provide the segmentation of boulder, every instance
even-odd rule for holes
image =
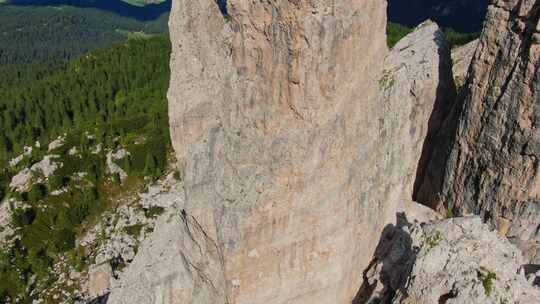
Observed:
[[[386,220],[386,211],[392,214],[402,189],[390,187],[401,182],[395,177],[385,176],[387,172],[401,165],[397,156],[384,154],[393,138],[381,136],[391,110],[383,107],[377,101],[378,85],[387,48],[385,39],[386,7],[384,1],[252,1],[228,0],[226,17],[213,0],[178,0],[173,3],[170,21],[172,48],[169,111],[172,140],[179,166],[184,173],[186,196],[185,209],[187,214],[195,217],[205,233],[218,245],[223,272],[213,284],[224,289],[219,292],[228,296],[211,303],[306,303],[311,302],[348,303],[361,282],[360,269],[350,265],[365,265],[377,241],[366,233],[381,230]],[[186,281],[186,286],[194,286],[193,294],[203,287]],[[203,207],[206,211],[194,216],[193,209]],[[210,303],[201,301],[186,299],[186,303]],[[189,258],[192,253],[181,251]]]
[[[462,46],[457,47],[453,49],[451,53],[453,66],[452,67],[454,79],[457,87],[459,88],[463,86],[466,80],[466,77],[473,57],[475,52],[478,45],[478,40],[474,40]]]
[[[405,214],[400,214],[398,224],[387,226],[382,236],[375,255],[369,267],[364,273],[365,279],[363,287],[353,304],[372,303],[428,303],[537,303],[540,296],[540,289],[533,287],[526,277],[522,266],[525,261],[520,251],[504,237],[493,231],[477,217],[456,218],[423,224],[409,222]]]
[[[385,123],[381,125],[383,135],[392,140],[386,148],[388,153],[400,156],[401,166],[393,168],[385,174],[396,176],[403,190],[402,198],[404,202],[416,199],[415,194],[416,187],[415,180],[423,178],[428,161],[437,143],[435,135],[440,131],[443,122],[450,112],[454,104],[456,92],[452,76],[452,65],[449,46],[446,41],[443,33],[436,24],[430,21],[426,21],[415,28],[413,32],[401,39],[387,56],[384,62],[383,76],[379,82],[379,104],[387,109],[388,116],[382,118]]]

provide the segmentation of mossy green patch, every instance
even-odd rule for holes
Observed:
[[[145,215],[148,218],[155,218],[163,214],[165,210],[163,207],[155,206],[153,206],[147,209],[144,209]]]
[[[395,81],[391,71],[387,70],[384,70],[381,78],[379,81],[379,86],[381,90],[385,91],[393,87]]]
[[[481,281],[486,295],[490,296],[493,290],[493,286],[494,282],[497,278],[496,274],[483,267],[481,267],[478,271],[478,275]]]
[[[139,236],[144,226],[143,224],[133,224],[135,225],[128,226],[124,228],[124,229],[128,235],[132,236],[133,238],[138,239]]]
[[[443,238],[442,233],[438,231],[435,231],[432,235],[428,236],[427,241],[426,239],[426,244],[428,248],[428,250],[430,250],[435,247],[439,245]]]

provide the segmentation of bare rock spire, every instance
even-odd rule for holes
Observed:
[[[435,166],[424,182],[424,202],[447,209],[456,214],[477,213],[507,236],[524,251],[526,258],[535,263],[540,263],[540,131],[538,127],[540,123],[540,55],[539,30],[540,2],[533,0],[498,0],[490,6],[476,52],[472,60],[472,65],[453,119],[457,124],[457,130],[451,137],[450,154],[442,148],[437,158],[447,157],[446,166]]]
[[[440,40],[441,34],[436,25],[428,23],[404,47],[388,56],[385,36],[386,3],[379,0],[352,1],[300,0],[247,1],[228,0],[226,15],[213,0],[178,0],[173,3],[170,22],[172,53],[169,110],[172,139],[179,165],[183,171],[185,196],[175,217],[160,222],[152,236],[142,244],[140,252],[110,297],[111,303],[126,303],[123,297],[139,303],[247,304],[314,303],[350,304],[362,283],[362,271],[367,267],[385,225],[394,221],[397,212],[410,206],[414,179],[441,78],[439,72],[449,61],[449,51]],[[160,270],[145,275],[144,268]],[[428,213],[418,208],[418,215]]]

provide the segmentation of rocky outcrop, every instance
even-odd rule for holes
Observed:
[[[478,45],[478,39],[470,42],[465,45],[457,47],[452,50],[452,68],[455,82],[457,87],[462,87],[466,80],[467,73],[469,69],[471,62],[475,52]]]
[[[540,133],[538,127],[540,120],[540,81],[538,77],[540,64],[539,24],[540,4],[535,0],[513,1],[496,1],[490,6],[485,25],[469,71],[469,76],[458,102],[459,106],[455,113],[456,131],[452,137],[449,151],[442,148],[436,159],[447,158],[446,165],[432,168],[439,173],[429,173],[431,181],[426,189],[436,190],[425,197],[428,204],[441,206],[454,214],[476,213],[480,215],[522,248],[530,262],[540,263],[539,251],[540,239],[540,166],[538,157],[540,153]]]
[[[402,197],[403,201],[415,199],[413,191],[417,188],[414,181],[422,179],[433,150],[437,144],[436,137],[445,119],[452,108],[456,95],[456,91],[452,77],[452,66],[449,47],[445,40],[444,35],[435,23],[428,21],[420,25],[410,34],[399,41],[385,59],[383,75],[379,83],[379,103],[388,109],[388,116],[383,118],[387,123],[383,131],[388,138],[392,140],[386,148],[388,152],[400,156],[401,166],[392,168],[393,172],[387,172],[388,175],[395,174],[403,190]]]
[[[433,169],[446,163],[451,142],[448,133],[467,131],[457,118],[473,99],[455,99],[449,49],[436,25],[425,22],[387,54],[384,38],[385,8],[381,1],[343,1],[337,4],[326,1],[227,1],[227,9],[219,9],[214,0],[179,0],[173,3],[170,27],[173,48],[169,97],[171,133],[179,168],[183,171],[183,199],[177,202],[177,211],[162,216],[119,281],[112,286],[109,303],[195,303],[199,304],[318,303],[367,303],[378,300],[396,303],[448,303],[508,301],[527,303],[539,296],[522,274],[515,274],[524,262],[517,249],[483,225],[479,219],[455,219],[424,225],[410,224],[413,218],[423,221],[433,220],[436,216],[410,201],[419,198],[431,198],[434,205],[451,202],[451,212],[464,210],[464,200],[439,200],[457,198],[441,190],[452,173],[435,177]],[[474,85],[475,65],[482,63],[482,49],[491,47],[481,39],[463,97],[482,85]],[[450,163],[454,157],[461,150],[453,148]],[[477,162],[471,162],[466,169],[473,170]],[[507,228],[510,232],[516,225],[514,220]]]
[[[106,156],[107,172],[108,173],[112,175],[116,175],[119,177],[120,181],[124,181],[127,177],[128,176],[126,172],[117,164],[114,162],[120,160],[130,156],[130,153],[124,149],[120,149],[116,151],[109,151]],[[101,146],[97,150],[99,154],[100,149],[101,151]]]
[[[185,199],[177,216],[165,221],[148,240],[126,272],[125,283],[111,293],[111,303],[243,303],[350,303],[362,281],[361,272],[367,265],[383,228],[411,198],[415,174],[441,79],[440,69],[449,62],[449,53],[436,26],[426,23],[399,49],[384,59],[387,52],[384,31],[386,22],[384,1],[344,1],[337,3],[326,1],[229,1],[225,17],[213,0],[193,1],[179,0],[173,3],[170,25],[172,49],[169,109],[172,138],[180,169],[184,172]]]
[[[51,152],[61,147],[65,144],[66,136],[68,135],[64,134],[64,136],[60,136],[56,138],[56,139],[49,143],[48,148],[48,152]]]
[[[88,294],[110,303],[276,304],[333,303],[533,303],[540,295],[525,277],[521,265],[526,263],[516,248],[474,217],[419,224],[435,220],[439,216],[411,201],[426,197],[433,206],[449,207],[449,213],[465,213],[470,206],[494,222],[494,211],[469,199],[490,197],[491,208],[502,193],[484,191],[493,184],[511,191],[515,181],[511,170],[500,173],[484,157],[492,157],[502,169],[518,165],[507,148],[536,130],[535,105],[528,98],[530,92],[537,99],[535,68],[523,62],[532,58],[535,34],[521,36],[531,43],[518,46],[518,53],[493,52],[493,41],[481,39],[462,97],[454,104],[456,91],[452,79],[450,52],[437,25],[427,21],[388,52],[384,40],[385,10],[384,1],[300,1],[294,0],[256,1],[228,0],[222,8],[213,0],[178,0],[173,4],[170,26],[172,44],[170,106],[171,135],[183,181],[142,194],[138,203],[124,206],[88,232],[82,244],[93,251],[94,263],[86,277]],[[532,204],[524,203],[530,216],[509,219],[498,216],[495,223],[503,234],[525,236],[520,248],[535,248],[530,236],[536,217]],[[536,3],[531,15],[521,16],[518,9],[506,15],[527,33],[531,30],[527,20],[538,20]],[[512,123],[516,109],[508,100],[517,96],[520,105],[528,105],[530,119]],[[501,87],[495,86],[513,54],[516,64]],[[527,140],[519,156],[535,162],[534,144]],[[486,126],[513,126],[511,137],[505,128],[500,141],[489,142],[486,138],[499,138],[495,127],[483,133]],[[472,187],[467,184],[481,168],[490,173]],[[494,40],[515,47],[515,31]],[[152,207],[164,207],[162,216],[146,218]],[[503,14],[510,0],[492,8],[491,14]],[[433,170],[448,162],[451,166],[437,177]],[[107,162],[126,156],[126,152],[110,153]],[[492,101],[490,92],[498,88],[501,95]],[[454,144],[448,134],[454,132],[461,136]],[[520,133],[513,132],[522,124],[531,127]],[[110,237],[97,242],[98,230]],[[470,190],[483,191],[483,195],[470,194]],[[526,10],[528,3],[524,0],[519,8]],[[505,18],[493,17],[492,25]],[[485,95],[487,102],[475,100]],[[533,170],[526,166],[524,176]]]
[[[215,242],[205,232],[193,216],[180,212],[176,214],[170,214],[160,218],[151,237],[144,241],[136,258],[123,275],[122,279],[114,288],[109,299],[108,303],[145,303],[168,304],[203,303],[227,303],[227,298],[220,249]]]
[[[9,185],[11,189],[19,192],[23,192],[28,190],[34,183],[42,182],[46,179],[54,174],[54,172],[63,166],[63,163],[57,160],[61,157],[57,155],[45,155],[43,159],[29,167],[22,170],[15,175],[12,179]]]
[[[449,49],[436,25],[427,21],[388,53],[375,24],[384,24],[384,6],[375,1],[333,3],[288,1],[266,2],[228,1],[225,17],[213,0],[197,1],[175,1],[170,23],[173,51],[171,63],[170,112],[171,132],[179,167],[183,172],[184,194],[177,211],[160,218],[154,232],[143,242],[137,255],[112,290],[109,303],[352,303],[493,303],[510,302],[533,303],[539,296],[520,270],[525,261],[517,249],[475,218],[454,219],[423,225],[408,223],[413,218],[428,222],[436,216],[410,202],[419,198],[450,214],[476,211],[497,225],[502,234],[527,236],[520,248],[528,248],[537,216],[527,203],[529,216],[506,219],[477,204],[492,184],[512,188],[517,181],[490,166],[516,166],[508,142],[534,132],[534,104],[529,104],[530,120],[512,120],[521,107],[508,101],[515,96],[521,105],[537,99],[535,85],[526,90],[524,84],[535,84],[535,68],[527,65],[535,48],[533,36],[515,52],[502,53],[491,50],[496,43],[510,43],[510,50],[518,40],[513,31],[496,40],[493,28],[502,18],[501,5],[491,8],[488,26],[478,44],[467,82],[456,104]],[[524,34],[531,29],[517,11],[507,15],[525,24]],[[499,203],[500,195],[492,188],[491,207]],[[515,127],[528,121],[531,129],[515,133]],[[527,140],[520,151],[529,151],[533,146]],[[508,83],[494,87],[505,74]],[[515,69],[504,70],[514,57]],[[482,183],[467,184],[479,176],[483,178]],[[478,168],[489,169],[488,180]],[[485,191],[483,195],[470,194],[472,190]],[[488,157],[498,160],[494,165],[486,161]],[[527,260],[535,257],[527,250]],[[505,130],[513,125],[512,134]]]
[[[422,225],[409,222],[405,215],[401,215],[396,226],[390,225],[386,227],[369,268],[364,272],[365,280],[361,290],[353,304],[372,303],[524,303],[536,303],[540,297],[540,289],[535,288],[527,279],[522,266],[525,261],[520,251],[505,238],[493,231],[477,217],[456,218]]]

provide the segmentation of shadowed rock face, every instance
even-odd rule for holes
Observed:
[[[442,182],[423,189],[435,191],[427,201],[433,205],[443,205],[457,214],[472,213],[480,214],[521,247],[530,260],[540,262],[539,248],[540,236],[540,167],[538,158],[540,154],[540,133],[538,127],[540,123],[540,72],[540,27],[539,23],[540,3],[534,0],[496,1],[490,6],[485,26],[469,71],[469,76],[459,101],[461,108],[456,111],[457,130],[450,151]]]

